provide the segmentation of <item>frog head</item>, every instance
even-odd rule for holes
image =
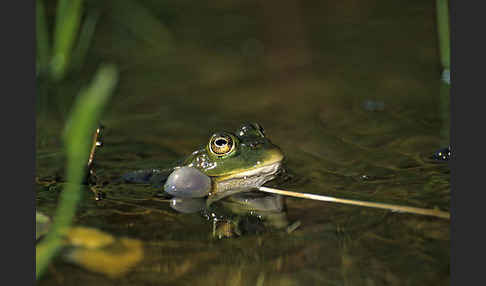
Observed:
[[[275,145],[265,136],[264,129],[259,125],[255,123],[246,123],[239,127],[235,133],[227,132],[218,132],[211,135],[205,147],[192,153],[188,158],[186,158],[183,165],[196,168],[211,178],[212,184],[212,189],[208,198],[208,203],[218,200],[229,195],[257,188],[266,182],[275,178],[281,167],[284,156],[281,150]]]

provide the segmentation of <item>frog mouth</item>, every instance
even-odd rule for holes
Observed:
[[[206,203],[208,206],[212,203],[228,196],[247,191],[250,191],[258,188],[267,182],[276,178],[281,170],[282,160],[271,163],[255,168],[213,181],[213,190],[209,195]]]
[[[248,179],[254,177],[263,177],[270,176],[277,173],[280,169],[281,165],[281,161],[276,162],[272,163],[248,170],[247,171],[238,173],[226,178],[225,179],[225,180],[238,179]]]
[[[267,157],[261,162],[257,162],[257,165],[244,171],[238,171],[232,174],[220,177],[217,181],[221,182],[229,180],[247,180],[251,178],[261,177],[264,178],[268,176],[271,176],[279,172],[283,161],[284,157],[279,148],[275,148],[275,149],[267,151]]]

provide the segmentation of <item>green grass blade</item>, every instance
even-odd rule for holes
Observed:
[[[72,67],[77,69],[81,69],[81,68],[84,63],[85,58],[91,43],[100,14],[98,10],[88,14],[83,24],[78,41],[78,43],[73,53]]]
[[[54,80],[59,80],[63,78],[69,64],[73,46],[77,36],[82,14],[82,0],[59,0],[58,4],[57,11],[54,35],[53,57],[52,64],[52,76]]]
[[[112,93],[117,81],[118,75],[117,70],[112,66],[105,66],[100,68],[91,85],[80,93],[74,105],[64,136],[67,158],[67,184],[60,196],[59,203],[53,222],[51,230],[46,236],[43,241],[36,246],[36,278],[39,279],[50,261],[58,252],[62,246],[62,238],[70,226],[76,211],[77,204],[81,197],[81,183],[85,175],[87,162],[91,145],[92,134],[96,128],[102,110]]]
[[[121,25],[138,38],[150,46],[156,47],[159,52],[163,54],[172,51],[173,47],[173,40],[169,30],[158,18],[153,15],[152,11],[142,5],[138,1],[128,0],[111,0],[111,6],[112,12],[109,16],[119,25]]]
[[[41,72],[47,69],[49,62],[50,50],[48,29],[47,26],[47,21],[45,15],[45,10],[44,5],[42,0],[36,0],[36,30],[37,60],[38,68]]]
[[[436,0],[437,17],[437,21],[438,33],[440,52],[440,56],[443,69],[450,70],[450,43],[449,20],[449,9],[447,0]]]

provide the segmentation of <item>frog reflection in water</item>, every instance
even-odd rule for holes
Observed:
[[[259,232],[265,229],[284,229],[289,227],[285,211],[284,199],[281,195],[267,194],[255,190],[267,182],[276,178],[282,170],[282,162],[284,158],[282,151],[265,136],[263,128],[255,123],[248,123],[242,125],[235,133],[225,132],[216,133],[211,136],[206,146],[194,152],[175,167],[168,170],[161,171],[156,169],[135,171],[124,176],[125,182],[148,183],[160,186],[167,180],[167,175],[181,167],[190,167],[195,168],[210,178],[209,194],[200,194],[205,198],[183,198],[179,200],[179,205],[173,204],[173,209],[190,212],[184,207],[188,205],[189,209],[202,210],[206,217],[213,220],[213,234],[220,237],[230,236],[247,232]],[[182,194],[186,197],[198,197],[190,194]]]

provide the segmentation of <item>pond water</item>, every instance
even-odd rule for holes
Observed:
[[[162,35],[155,29],[139,33],[122,24],[117,9],[106,13],[99,24],[90,56],[94,62],[99,59],[117,63],[121,73],[119,85],[102,118],[105,127],[104,146],[96,156],[97,176],[105,183],[103,190],[111,200],[95,201],[91,193],[85,193],[74,223],[97,228],[117,236],[126,236],[141,240],[144,248],[144,259],[123,277],[114,279],[56,260],[38,285],[304,285],[448,285],[450,278],[450,220],[293,198],[286,198],[288,220],[300,220],[301,224],[293,233],[269,232],[219,240],[211,236],[212,224],[199,215],[177,213],[166,203],[140,200],[152,196],[154,189],[148,186],[125,184],[116,181],[122,174],[135,169],[167,167],[206,143],[212,132],[222,130],[234,131],[243,121],[257,122],[264,127],[268,138],[286,154],[286,165],[295,180],[280,187],[287,190],[450,211],[450,172],[447,164],[429,160],[433,152],[448,145],[448,90],[440,83],[440,66],[437,46],[434,3],[419,1],[353,1],[300,3],[215,1],[210,8],[186,1],[175,3],[141,2],[156,18],[165,23],[173,36],[170,57],[166,53]],[[37,149],[37,177],[44,178],[55,174],[64,166],[59,136],[63,123],[59,110],[54,108],[37,121],[47,138]],[[60,189],[39,185],[36,192],[37,210],[53,215]],[[79,77],[89,79],[92,75],[87,72]]]

